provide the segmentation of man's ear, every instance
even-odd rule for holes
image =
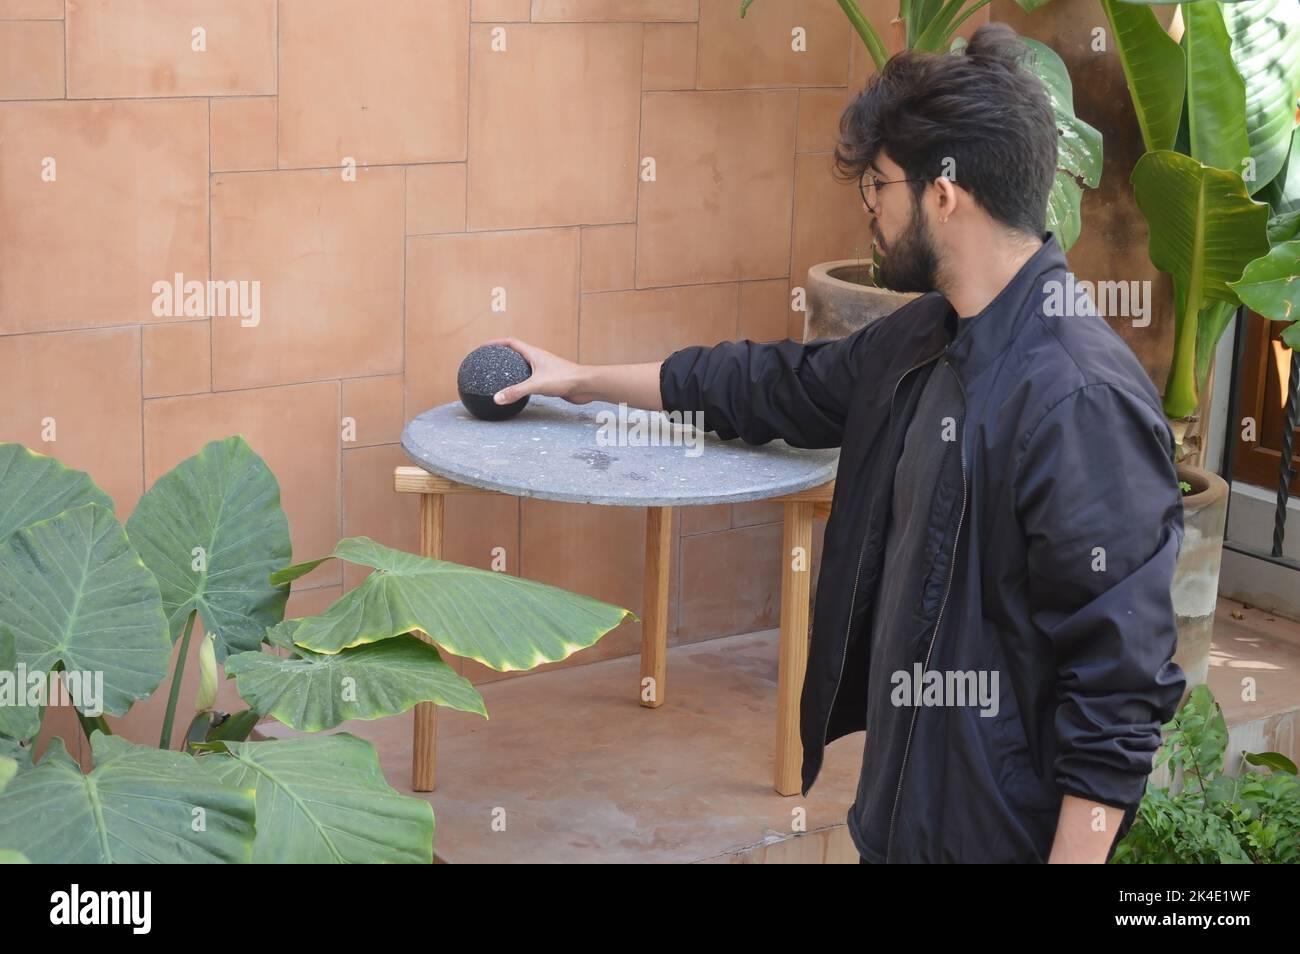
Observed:
[[[952,180],[945,176],[941,176],[932,181],[936,189],[936,216],[940,224],[946,223],[949,217],[955,212],[958,201],[958,189]]]

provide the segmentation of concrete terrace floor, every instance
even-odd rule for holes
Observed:
[[[428,797],[436,814],[435,855],[446,863],[571,862],[858,863],[843,821],[854,797],[865,736],[859,732],[829,745],[823,769],[808,797],[778,795],[772,787],[778,632],[773,630],[677,646],[669,650],[667,702],[655,710],[636,703],[639,663],[635,655],[480,685],[491,719],[442,708],[438,715],[438,783]],[[1300,624],[1220,598],[1209,681],[1232,728],[1232,743],[1253,751],[1278,750],[1295,759],[1300,703]],[[339,727],[375,743],[389,784],[409,795],[412,714],[372,722],[348,722]],[[1257,679],[1257,702],[1241,701],[1241,676]],[[275,723],[263,723],[258,730],[272,737],[295,734]],[[801,809],[802,833],[792,830]]]

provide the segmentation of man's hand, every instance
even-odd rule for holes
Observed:
[[[483,344],[507,346],[521,354],[532,366],[532,375],[523,382],[503,389],[494,396],[495,404],[510,404],[528,395],[536,394],[563,398],[574,404],[586,404],[596,399],[651,410],[662,410],[659,377],[661,362],[620,365],[585,365],[572,362],[512,337],[491,339]]]
[[[503,345],[511,348],[523,356],[532,367],[532,375],[521,383],[503,389],[495,395],[494,399],[497,404],[511,404],[527,395],[536,394],[566,398],[576,404],[588,403],[594,397],[590,395],[574,395],[579,369],[579,365],[512,337],[491,339],[484,345]]]
[[[1105,863],[1111,846],[1123,818],[1121,809],[1066,794],[1063,799],[1057,830],[1048,864],[1072,863]]]

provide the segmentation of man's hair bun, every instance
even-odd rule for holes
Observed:
[[[1028,50],[1011,27],[1003,23],[993,22],[980,27],[972,34],[964,49],[965,56],[978,58],[988,62],[997,62],[1009,68],[1016,68]]]

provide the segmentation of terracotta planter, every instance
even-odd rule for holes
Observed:
[[[803,340],[807,342],[821,338],[843,338],[872,321],[887,315],[918,296],[914,293],[900,293],[874,287],[870,283],[870,262],[856,259],[824,262],[809,268],[806,285],[807,299]]]
[[[1178,646],[1173,660],[1186,672],[1188,690],[1206,681],[1217,596],[1229,489],[1227,483],[1215,473],[1180,464],[1177,468],[1178,478],[1192,485],[1192,493],[1184,496],[1184,537],[1177,562],[1172,588],[1173,604],[1177,616]]]

